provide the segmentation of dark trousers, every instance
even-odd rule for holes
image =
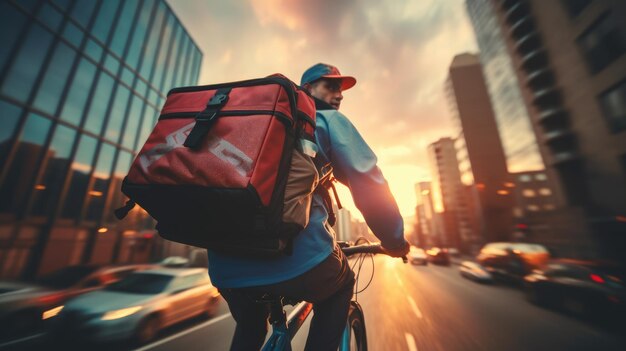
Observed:
[[[292,279],[275,284],[248,288],[228,289],[220,289],[220,292],[228,304],[232,315],[237,323],[230,350],[237,351],[244,351],[257,350],[261,348],[267,334],[269,313],[266,306],[255,301],[263,293],[282,296],[292,300],[300,300],[313,302],[313,316],[305,349],[318,351],[329,350],[337,350],[340,342],[341,336],[346,324],[350,300],[353,294],[354,274],[341,250],[336,248],[329,257],[312,269],[301,275]]]

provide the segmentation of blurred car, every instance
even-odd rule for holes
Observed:
[[[469,261],[463,261],[459,267],[460,275],[468,279],[484,283],[489,283],[493,281],[491,274],[483,267],[479,264],[475,262]]]
[[[198,268],[204,268],[208,267],[208,258],[206,249],[194,249],[189,253],[189,257],[175,256],[170,256],[162,260],[159,264],[165,267],[171,267]]]
[[[543,245],[528,243],[506,242],[498,242],[485,245],[479,253],[476,259],[484,268],[496,278],[504,279],[520,283],[524,276],[533,270],[545,264],[551,256],[548,251]]]
[[[598,317],[612,315],[623,315],[626,310],[626,285],[624,269],[616,264],[599,261],[562,259],[551,261],[540,269],[536,269],[530,274],[524,277],[524,289],[528,300],[539,305],[554,306],[561,308],[573,314],[584,317]]]
[[[423,249],[416,247],[412,246],[409,253],[408,258],[408,259],[412,264],[416,264],[427,265],[428,263],[428,259],[426,254]]]
[[[444,265],[449,265],[450,263],[450,258],[448,253],[446,249],[442,249],[437,247],[435,247],[426,251],[428,261],[435,264]]]
[[[449,248],[447,248],[448,254],[452,257],[459,257],[460,255],[460,253],[458,249],[453,247]]]
[[[154,339],[161,329],[174,324],[203,314],[209,316],[215,314],[219,301],[219,292],[211,283],[206,268],[161,268],[133,273],[121,280],[101,290],[82,295],[67,302],[54,319],[51,328],[51,334],[54,338],[98,342],[121,341],[131,340],[137,344],[144,344]]]
[[[40,277],[30,282],[14,282],[6,281],[0,282],[0,325],[7,326],[6,328],[0,328],[0,339],[7,339],[38,331],[43,326],[43,320],[53,316],[59,306],[72,297],[101,288],[118,280],[137,270],[150,268],[155,266],[147,265],[105,266],[93,265],[78,265],[76,266],[69,266]]]
[[[171,256],[162,260],[159,264],[165,267],[175,268],[184,267],[188,267],[190,263],[190,260],[184,257],[178,256]]]

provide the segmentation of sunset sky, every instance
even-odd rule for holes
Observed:
[[[315,63],[322,62],[336,65],[343,74],[356,76],[358,85],[345,92],[341,110],[357,127],[379,158],[379,164],[397,200],[402,214],[407,218],[413,216],[416,203],[414,188],[416,182],[430,179],[426,149],[429,144],[444,136],[451,136],[451,119],[444,97],[444,83],[452,58],[459,53],[478,50],[463,0],[395,0],[391,1],[369,0],[243,0],[239,1],[197,0],[167,0],[204,54],[199,84],[209,84],[262,77],[279,72],[299,83],[302,72]],[[359,217],[346,189],[340,189],[341,202],[354,214]]]

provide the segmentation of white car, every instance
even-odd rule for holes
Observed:
[[[158,267],[157,266],[144,264],[134,265],[110,265],[106,266],[94,265],[85,265],[69,266],[42,276],[30,282],[22,282],[0,281],[0,326],[0,344],[4,341],[38,333],[50,317],[54,316],[60,306],[73,297],[102,288],[123,278],[135,271]]]
[[[211,283],[206,268],[164,268],[133,273],[121,280],[101,290],[82,295],[69,301],[62,308],[52,322],[52,336],[64,339],[84,339],[85,341],[100,342],[130,339],[139,344],[144,344],[154,339],[160,330],[171,325],[199,315],[211,315],[215,313],[219,299],[219,292]]]
[[[412,246],[409,253],[408,257],[409,261],[413,264],[417,264],[426,265],[428,264],[428,259],[426,254],[423,249]]]
[[[488,283],[493,281],[492,275],[483,267],[478,263],[470,261],[465,261],[461,263],[459,269],[460,275],[471,280],[479,282]]]

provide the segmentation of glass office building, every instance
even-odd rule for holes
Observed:
[[[138,237],[142,229],[153,228],[153,224],[141,210],[134,210],[128,219],[118,222],[111,213],[125,201],[119,188],[132,160],[154,125],[168,90],[173,87],[196,84],[203,54],[165,1],[141,0],[1,0],[0,8],[0,277],[30,276],[71,264],[121,262],[138,259],[131,257],[140,240],[151,238],[148,234]]]
[[[545,166],[541,156],[536,136],[533,130],[525,102],[522,97],[517,77],[494,11],[490,0],[467,0],[466,4],[469,16],[473,25],[478,45],[480,49],[480,59],[496,119],[506,158],[508,171],[512,173],[524,171],[543,170]]]

